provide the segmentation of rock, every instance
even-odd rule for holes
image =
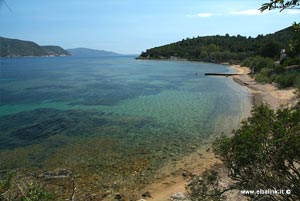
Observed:
[[[171,196],[171,200],[174,201],[188,201],[187,197],[183,194],[185,193],[179,192],[176,193],[172,195]]]
[[[115,200],[124,200],[124,196],[123,195],[118,193],[118,195],[117,193],[114,197]]]
[[[191,172],[187,171],[183,171],[182,176],[185,178],[192,177],[193,175]]]
[[[38,177],[46,179],[53,179],[70,178],[72,176],[72,172],[71,170],[63,169],[57,169],[57,170],[45,172],[39,175]]]
[[[148,191],[142,194],[143,199],[144,198],[151,198],[152,197],[149,191]]]
[[[227,201],[235,200],[244,201],[248,201],[252,200],[250,198],[245,196],[241,194],[239,190],[232,190],[225,192],[222,196],[222,200]]]

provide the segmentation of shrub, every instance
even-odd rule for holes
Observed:
[[[0,181],[0,200],[11,201],[56,201],[58,200],[55,194],[56,193],[49,192],[44,189],[41,183],[37,182],[35,179],[29,178],[18,178],[12,174],[9,174],[7,178],[3,181]]]
[[[223,192],[218,188],[218,184],[219,180],[218,172],[213,170],[207,170],[200,176],[194,177],[192,181],[188,184],[187,189],[190,198],[194,201],[198,200],[205,201],[219,201],[221,196]]]
[[[300,200],[300,171],[298,168],[300,164],[300,105],[294,108],[281,108],[274,112],[266,104],[252,110],[252,116],[245,121],[243,121],[240,129],[234,131],[234,136],[230,138],[225,136],[218,138],[214,143],[214,152],[219,155],[230,172],[229,176],[237,182],[236,188],[240,190],[249,189],[253,190],[264,189],[276,189],[291,190],[291,194],[252,195],[255,200]]]
[[[274,66],[274,62],[271,58],[267,58],[259,56],[254,56],[256,57],[250,57],[246,59],[242,62],[242,65],[245,66],[252,68],[254,68],[255,73],[261,72],[260,71],[261,69],[266,68],[273,68]]]
[[[293,58],[289,58],[284,61],[283,66],[299,65],[300,65],[300,58],[299,57],[295,57]]]
[[[255,76],[255,80],[262,83],[270,83],[274,81],[275,77],[274,73],[273,75],[273,70],[268,68],[264,68]]]
[[[297,88],[300,88],[300,73],[298,73],[294,80],[293,86]]]
[[[299,79],[299,73],[295,72],[296,71],[292,71],[290,72],[286,72],[277,76],[276,81],[282,89],[283,88],[290,87],[294,86],[294,82],[295,83],[299,82],[296,80]]]

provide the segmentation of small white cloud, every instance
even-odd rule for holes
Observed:
[[[211,13],[199,13],[195,16],[200,17],[210,17],[216,14]]]
[[[260,15],[265,14],[265,12],[263,13],[260,11],[256,9],[247,9],[249,10],[238,11],[234,11],[229,13],[229,14],[234,15]]]
[[[286,10],[287,14],[295,15],[296,14],[300,14],[300,10],[287,10],[287,12]]]

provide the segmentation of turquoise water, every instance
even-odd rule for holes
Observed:
[[[141,182],[140,178],[148,179],[155,174],[156,170],[170,160],[178,160],[183,156],[194,151],[203,144],[205,140],[222,132],[228,133],[238,127],[240,120],[247,116],[251,107],[249,94],[247,90],[234,83],[231,78],[221,77],[210,77],[204,76],[204,72],[233,72],[228,66],[208,63],[181,61],[166,61],[136,60],[130,57],[108,58],[88,58],[59,57],[55,58],[23,58],[1,59],[0,92],[0,170],[16,169],[20,171],[35,171],[40,172],[57,168],[68,168],[75,172],[85,176],[81,183],[99,180],[103,183],[111,183],[112,177],[123,182],[129,188]]]

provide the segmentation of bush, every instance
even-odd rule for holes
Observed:
[[[289,71],[291,72],[286,72],[282,74],[278,75],[275,81],[278,83],[281,88],[292,87],[298,84],[299,84],[300,74],[300,73],[299,73],[295,71]]]
[[[264,68],[255,76],[255,80],[258,82],[265,83],[270,83],[274,81],[275,77],[274,73],[273,75],[273,70],[268,68]]]
[[[0,200],[13,201],[56,201],[58,200],[55,194],[56,193],[49,192],[44,189],[43,186],[34,179],[26,178],[17,178],[13,174],[9,174],[7,178],[3,181],[0,181]]]
[[[300,88],[300,74],[299,72],[295,78],[293,85],[294,87],[299,88]]]
[[[293,58],[289,58],[284,61],[283,66],[299,65],[300,65],[300,58],[299,57],[295,57]]]
[[[291,195],[284,194],[260,195],[252,195],[255,200],[300,200],[300,169],[299,171],[300,162],[300,105],[294,108],[281,108],[275,112],[265,105],[263,105],[251,111],[253,116],[242,122],[241,128],[234,132],[234,136],[230,138],[225,136],[218,138],[214,143],[214,152],[219,155],[230,172],[229,176],[237,182],[236,188],[240,190],[278,189],[291,190]]]
[[[254,56],[256,57],[250,57],[245,59],[242,63],[243,66],[246,66],[254,69],[255,73],[257,73],[261,71],[261,69],[266,68],[273,68],[274,66],[274,62],[271,58],[267,58],[259,56]]]
[[[223,192],[218,188],[218,184],[219,180],[218,172],[213,170],[207,170],[200,176],[194,177],[187,187],[187,190],[190,198],[194,201],[199,201],[197,200],[206,201],[219,201],[221,196]]]

